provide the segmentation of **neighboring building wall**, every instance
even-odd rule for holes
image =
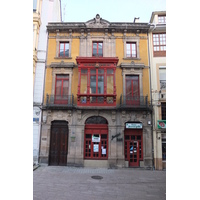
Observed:
[[[164,11],[158,12],[160,11],[157,12],[153,12],[150,21],[152,28],[150,29],[149,38],[149,47],[150,57],[151,73],[152,93],[153,115],[153,130],[154,152],[154,163],[155,169],[161,170],[166,167],[166,161],[164,157],[163,159],[163,154],[162,149],[164,146],[162,148],[162,143],[167,140],[166,139],[166,126],[162,129],[158,128],[158,120],[163,120],[161,113],[162,115],[161,107],[162,103],[166,103],[166,81],[160,82],[159,69],[162,69],[166,71],[166,50],[161,53],[162,56],[155,56],[154,52],[153,35],[154,34],[166,34],[166,21],[163,23],[159,23],[158,18],[158,16],[166,16],[166,12]],[[161,90],[161,84],[163,84],[163,88]],[[166,42],[165,45],[166,47]]]
[[[43,2],[42,3],[42,8],[40,13],[41,19],[40,18],[41,22],[40,30],[38,30],[39,33],[37,51],[37,59],[35,65],[36,65],[35,74],[34,88],[33,101],[33,159],[36,164],[38,162],[39,150],[41,123],[42,112],[41,108],[43,100],[44,87],[45,69],[46,62],[47,48],[47,44],[48,34],[46,28],[48,22],[61,22],[60,0],[48,1],[50,0],[44,0],[39,3]]]
[[[55,122],[68,122],[68,150],[66,154],[67,158],[67,165],[102,167],[128,167],[129,165],[125,158],[125,137],[124,135],[127,130],[125,126],[126,122],[142,123],[142,158],[139,163],[139,167],[152,167],[152,156],[151,109],[149,104],[150,100],[149,70],[148,55],[148,40],[147,33],[149,26],[141,23],[136,29],[134,23],[110,23],[105,20],[98,21],[98,14],[95,18],[85,23],[49,23],[47,29],[49,33],[48,42],[47,64],[45,82],[45,87],[41,138],[40,153],[40,162],[49,164],[51,145],[53,145],[51,136],[53,131],[59,131],[59,128],[52,130],[52,124]],[[80,82],[80,68],[86,66],[89,68],[95,65],[96,69],[100,66],[105,66],[109,63],[115,71],[114,82],[116,82],[116,105],[112,106],[78,106],[79,101],[78,98]],[[86,124],[87,119],[95,116],[106,119],[108,127],[108,149],[105,150],[108,152],[108,158],[103,160],[84,159],[84,151],[85,145],[84,141]],[[135,108],[131,106],[123,107],[121,95],[125,95],[126,84],[125,79],[129,75],[137,75],[139,78],[139,84],[140,96],[144,96],[148,95],[145,102],[147,103],[146,107],[141,108],[140,106]],[[69,98],[66,104],[55,104],[56,75],[68,76],[68,95],[73,95],[74,99],[73,103],[69,103]],[[92,41],[99,41],[103,43],[103,57],[92,57]],[[136,42],[137,50],[137,58],[126,58],[126,42]],[[68,42],[69,46],[69,56],[65,57],[59,57],[59,42]],[[131,30],[127,33],[126,29],[127,25]],[[133,133],[138,130],[132,129]],[[122,24],[126,24],[122,29]],[[111,26],[115,26],[115,31]],[[91,101],[91,97],[88,97],[89,101]],[[52,155],[56,152],[52,152]]]
[[[34,85],[35,75],[35,71],[37,59],[38,40],[39,38],[39,32],[41,24],[41,10],[42,0],[33,0],[33,87]]]

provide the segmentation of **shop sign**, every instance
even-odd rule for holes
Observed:
[[[157,128],[160,129],[166,129],[166,120],[158,120],[157,123]]]
[[[39,118],[33,118],[33,122],[39,122]]]
[[[92,135],[92,142],[100,142],[100,138],[99,134],[94,134],[96,135]]]
[[[126,128],[129,129],[142,129],[142,123],[126,123]]]

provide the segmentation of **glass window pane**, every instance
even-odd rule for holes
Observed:
[[[97,53],[97,43],[93,43],[93,55],[94,57]]]
[[[102,43],[98,43],[98,54],[99,56],[103,56],[103,44]]]
[[[57,80],[56,83],[56,95],[61,95],[61,94],[62,80]]]
[[[166,69],[159,69],[159,79],[162,80],[166,80]]]
[[[90,72],[90,74],[96,74],[96,69],[91,69]]]
[[[65,56],[69,57],[69,43],[65,43]]]
[[[81,86],[80,90],[82,91],[79,91],[83,94],[84,92],[86,95],[87,91],[87,75],[81,75]]]
[[[104,70],[102,69],[98,69],[98,74],[104,74]]]
[[[107,69],[107,74],[113,74],[113,69]]]
[[[69,75],[59,74],[55,76],[57,77],[55,78],[60,79],[68,79],[69,77]]]
[[[63,95],[66,95],[64,96],[68,95],[68,92],[69,84],[68,80],[63,80]]]
[[[87,69],[81,69],[81,74],[87,74]]]
[[[96,76],[90,76],[90,90],[92,91],[89,91],[93,94],[96,94]]]
[[[113,76],[107,76],[107,94],[113,94]]]
[[[104,92],[104,76],[98,76],[98,94],[103,94]]]
[[[37,0],[33,0],[33,11],[36,11],[37,7]]]
[[[131,80],[126,80],[126,95],[132,95],[132,89],[131,84]]]

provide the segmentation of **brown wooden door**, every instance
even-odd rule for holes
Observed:
[[[58,121],[52,123],[51,132],[50,145],[49,164],[50,165],[66,165],[67,163],[68,142],[68,123],[64,121]]]
[[[142,136],[142,130],[126,130],[125,132],[124,149],[125,156],[125,160],[129,161],[129,167],[139,167],[139,161],[142,161],[143,159],[143,153]]]

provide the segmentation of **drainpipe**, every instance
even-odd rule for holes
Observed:
[[[152,97],[152,89],[151,74],[151,69],[150,56],[149,41],[149,32],[154,30],[156,26],[154,25],[153,29],[151,30],[150,28],[149,31],[148,33],[147,31],[148,48],[148,54],[149,68],[149,72],[150,88],[150,97],[151,103],[150,103],[152,108],[151,117],[152,124],[151,128],[152,134],[152,158],[153,170],[155,169],[154,162],[154,146],[153,131],[153,125],[154,127],[153,118],[153,112]]]
[[[43,106],[45,91],[45,87],[46,77],[46,73],[47,57],[48,46],[49,34],[47,30],[46,29],[47,33],[47,38],[46,51],[45,66],[44,71],[43,86],[43,93],[42,97],[41,110],[41,118],[40,129],[40,133],[39,148],[39,153],[38,160],[39,162],[40,154],[41,146],[42,130],[43,113],[43,108],[42,110]]]

